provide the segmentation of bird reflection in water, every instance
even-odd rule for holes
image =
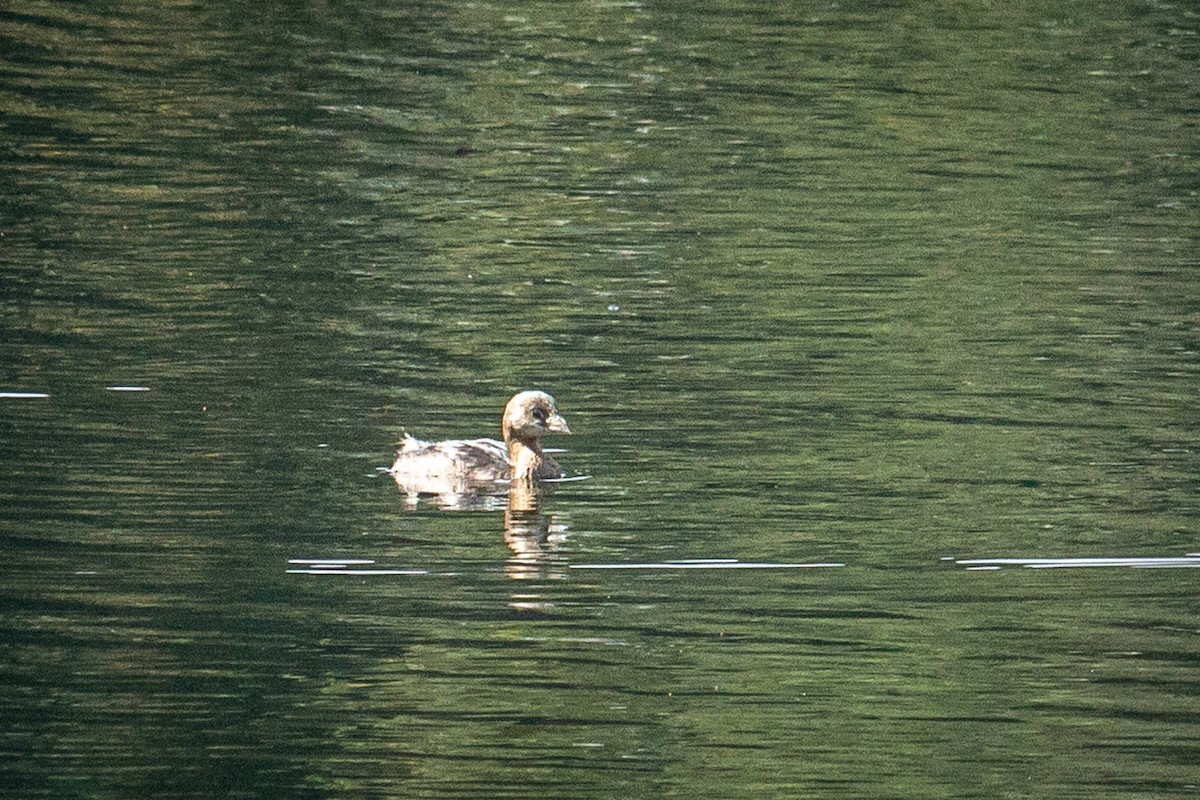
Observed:
[[[565,562],[555,558],[555,551],[566,541],[568,526],[564,523],[555,521],[554,516],[544,512],[541,507],[541,496],[546,487],[527,481],[515,481],[510,488],[504,513],[505,541],[513,553],[506,565],[506,574],[512,579],[562,578],[566,568]]]
[[[514,580],[557,579],[564,577],[567,567],[566,561],[557,556],[557,552],[567,540],[569,527],[563,514],[550,513],[544,507],[543,500],[557,481],[516,480],[507,485],[507,491],[485,494],[477,492],[450,492],[423,497],[402,485],[408,511],[417,510],[423,501],[432,503],[443,511],[460,512],[503,512],[504,539],[512,553],[505,566],[505,573]],[[513,601],[522,608],[544,607],[535,596],[523,596]],[[569,481],[583,480],[587,477],[565,479]]]

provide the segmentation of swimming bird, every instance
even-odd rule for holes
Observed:
[[[514,395],[506,405],[500,422],[503,441],[487,438],[467,440],[422,441],[407,434],[399,444],[395,461],[389,472],[399,487],[410,495],[423,494],[451,495],[503,491],[508,485],[563,478],[564,471],[542,448],[540,438],[551,433],[571,434],[569,426],[558,410],[554,398],[543,391],[529,390]]]

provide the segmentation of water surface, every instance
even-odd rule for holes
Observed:
[[[1196,561],[1198,504],[1197,18],[1186,6],[1135,2],[950,8],[937,4],[456,3],[238,4],[36,2],[1,13],[0,414],[3,580],[3,782],[16,797],[1191,797],[1200,783],[1196,571]],[[504,401],[528,386],[551,391],[574,431],[559,462],[582,480],[554,487],[536,509],[412,507],[379,472],[405,429],[425,438],[495,435]]]

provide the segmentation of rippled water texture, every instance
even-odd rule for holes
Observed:
[[[1200,299],[1196,160],[1200,19],[1188,3],[428,2],[266,3],[30,2],[0,10],[0,491],[3,541],[0,782],[9,797],[616,798],[1149,798],[1196,795],[1199,765]],[[408,501],[385,473],[397,439],[495,436],[506,398],[532,386],[553,393],[574,434],[547,440],[573,479],[537,497]]]

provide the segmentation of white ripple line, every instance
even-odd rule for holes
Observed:
[[[658,569],[662,570],[675,569],[679,570],[712,569],[803,569],[844,567],[845,563],[835,562],[803,563],[744,562],[733,560],[687,560],[688,561],[608,564],[572,564],[568,566],[572,569],[608,570],[649,570]]]

